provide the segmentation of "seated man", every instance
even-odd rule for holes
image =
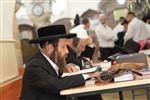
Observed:
[[[89,29],[90,25],[90,23],[88,19],[83,19],[82,22],[83,23],[79,25],[70,30],[71,33],[76,33],[78,38],[78,36],[82,39],[87,39],[92,42],[88,45],[87,45],[85,49],[81,54],[82,57],[86,57],[92,59],[95,49],[94,45],[93,44],[92,36],[89,34],[91,34],[91,30]],[[92,33],[93,35],[93,32]]]
[[[38,37],[39,38],[30,40],[30,43],[38,43],[40,46],[40,50],[30,59],[26,65],[24,75],[23,74],[22,90],[20,100],[65,100],[65,96],[62,96],[59,94],[61,90],[78,86],[84,85],[87,78],[99,77],[101,73],[95,72],[96,73],[85,74],[75,75],[67,77],[63,77],[63,78],[59,76],[59,73],[63,73],[66,69],[65,64],[65,58],[68,53],[68,50],[66,46],[67,44],[67,38],[72,38],[76,36],[76,34],[65,34],[66,32],[64,25],[54,25],[52,26],[48,26],[38,29]],[[90,99],[95,100],[99,100],[94,96],[88,96]],[[81,97],[79,100],[88,100]]]
[[[86,38],[87,39],[81,39],[81,38],[77,36],[77,37],[72,39],[68,39],[68,44],[67,42],[68,46],[67,47],[69,52],[66,58],[66,62],[68,65],[72,65],[77,66],[75,65],[79,66],[80,69],[84,68],[83,67],[81,61],[81,57],[80,56],[81,52],[85,50],[85,46],[91,42]],[[101,95],[92,95],[94,96],[90,96],[82,97],[82,100],[84,97],[84,100],[93,100],[91,99],[96,100],[102,100],[102,99]]]
[[[68,42],[68,46],[67,47],[69,52],[66,58],[67,65],[68,63],[72,63],[80,67],[81,70],[83,66],[83,64],[82,66],[80,54],[84,51],[86,46],[89,42],[87,38],[83,39],[76,37],[77,38],[69,39]]]

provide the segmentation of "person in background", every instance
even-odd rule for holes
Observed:
[[[124,37],[127,30],[128,24],[127,20],[124,18],[125,19],[121,21],[123,22],[119,23],[124,27],[123,30],[123,31],[117,33],[118,39],[119,40],[115,41],[115,45],[117,45],[121,47],[124,45]]]
[[[148,24],[150,24],[150,9],[149,12],[144,16],[145,18],[144,22]]]
[[[68,46],[67,47],[69,52],[66,58],[67,65],[68,64],[72,64],[77,65],[81,70],[83,66],[83,65],[81,61],[81,54],[85,49],[86,45],[88,45],[90,43],[87,38],[83,38],[83,36],[81,39],[81,37],[77,35],[77,37],[72,39],[70,39],[68,41],[68,45],[67,43]]]
[[[67,71],[65,70],[69,67],[66,67],[65,59],[68,53],[69,53],[67,47],[67,39],[72,38],[76,36],[76,34],[66,34],[65,26],[63,25],[54,25],[50,26],[46,26],[38,29],[38,38],[30,40],[30,43],[36,43],[40,45],[39,51],[27,62],[24,73],[22,83],[22,90],[20,100],[66,100],[65,96],[61,96],[60,93],[61,90],[78,86],[84,85],[86,81],[86,79],[91,78],[98,77],[100,76],[99,72],[92,73],[88,74],[82,74],[65,77],[61,77],[60,74]],[[79,100],[99,100],[94,97],[96,96],[87,96],[79,98]],[[85,99],[86,97],[90,99]]]
[[[80,36],[80,38],[88,38],[88,40],[92,42],[92,40],[88,35],[87,31],[85,30],[89,28],[89,24],[83,25],[85,24],[81,24],[76,26],[70,30],[70,33],[76,33],[78,37],[79,34]]]
[[[113,29],[114,33],[117,34],[120,32],[124,31],[124,26],[122,25],[122,21],[123,22],[125,18],[124,17],[120,17],[118,25]]]
[[[91,44],[92,42],[92,38],[88,35],[87,30],[89,29],[89,25],[90,25],[88,20],[87,20],[83,23],[85,24],[81,24],[77,26],[70,30],[71,33],[76,33],[78,38],[79,35],[80,37],[80,39],[85,39],[89,41]],[[93,58],[91,56],[93,55],[94,51],[95,50],[92,50],[96,48],[92,48],[88,46],[89,47],[86,47],[86,51],[84,52],[87,52],[87,48],[88,48],[88,49],[93,51],[92,55],[90,51],[90,54],[89,55],[85,54],[86,53],[82,54],[82,56],[90,58]]]
[[[135,42],[138,42],[142,40],[146,40],[147,39],[147,35],[148,31],[144,22],[137,18],[133,12],[128,12],[126,19],[128,22],[129,22],[127,31],[124,38],[125,42],[128,40],[132,38]]]
[[[92,31],[90,28],[90,23],[89,19],[86,18],[82,20],[82,24],[84,25],[84,29],[85,29],[88,35],[92,40],[92,41],[93,42],[88,45],[86,45],[85,49],[86,50],[82,52],[81,55],[81,56],[89,58],[92,60],[94,54],[96,54],[99,52],[99,44],[95,33],[93,29]],[[98,55],[94,55],[96,56]]]
[[[96,27],[95,32],[97,36],[99,44],[101,57],[102,60],[105,60],[110,56],[116,53],[114,48],[115,44],[114,43],[117,39],[117,37],[114,33],[112,29],[109,27],[107,23],[108,19],[106,15],[102,14],[100,14],[99,17],[100,24]]]
[[[81,56],[81,54],[85,49],[86,45],[90,44],[92,42],[87,38],[82,36],[81,38],[81,36],[77,34],[77,37],[69,39],[68,40],[67,47],[69,52],[66,58],[66,61],[67,65],[75,66],[75,67],[80,69],[80,70],[84,69],[85,66],[83,65],[82,60],[86,60]],[[86,98],[86,100],[102,100],[102,99],[101,95],[93,95],[91,99],[91,96],[90,98],[89,96],[87,97],[83,98],[85,99]],[[92,99],[92,98],[96,98],[94,99]],[[89,62],[89,59],[88,60]]]
[[[150,40],[149,42],[150,38],[150,9],[149,12],[143,16],[143,19],[142,19],[144,22],[148,31],[147,38],[148,36],[147,44],[142,48],[145,49],[149,49],[150,47]]]

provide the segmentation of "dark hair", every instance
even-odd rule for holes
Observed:
[[[46,46],[47,42],[45,41],[43,41],[39,43],[40,47],[43,48]]]
[[[89,20],[87,19],[83,19],[82,21],[82,25],[83,23],[84,25],[89,23]]]
[[[128,22],[125,18],[121,23],[121,25],[128,24]]]
[[[57,44],[58,44],[58,39],[54,41],[43,41],[39,43],[40,47],[43,48],[47,45],[50,44],[54,44],[52,45]]]
[[[123,22],[125,18],[124,17],[120,17],[119,21],[122,23]]]
[[[145,22],[148,20],[150,20],[150,10],[148,13],[143,16],[142,20]]]
[[[132,15],[135,16],[135,13],[133,12],[128,12],[128,15]]]
[[[146,24],[147,19],[148,18],[144,15],[142,19]]]
[[[80,18],[78,14],[76,14],[74,21],[74,26],[80,25]]]

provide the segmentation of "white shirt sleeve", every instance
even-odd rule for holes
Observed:
[[[133,37],[134,32],[134,28],[132,24],[129,24],[127,31],[124,37],[124,40],[125,42]]]

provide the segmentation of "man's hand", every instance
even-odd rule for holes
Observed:
[[[66,72],[67,72],[71,73],[76,72],[80,70],[80,68],[73,64],[68,64],[66,67]]]

